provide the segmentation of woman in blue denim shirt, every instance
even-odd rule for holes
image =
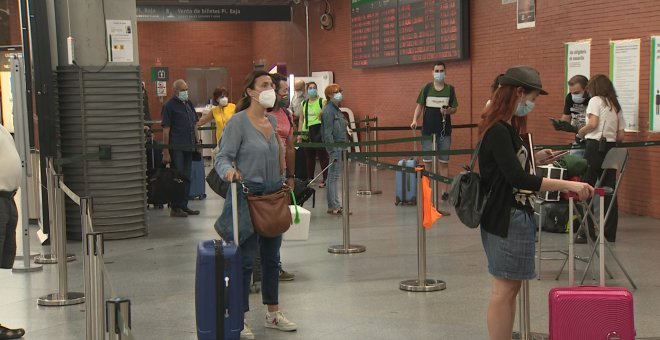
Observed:
[[[269,74],[264,71],[253,71],[247,77],[244,85],[243,96],[237,106],[237,113],[227,123],[221,140],[219,153],[216,157],[216,171],[227,181],[241,181],[252,194],[272,193],[280,189],[283,183],[281,158],[282,150],[276,133],[277,123],[275,118],[266,114],[265,110],[273,107],[276,99],[273,83]],[[249,288],[258,247],[261,253],[262,265],[262,301],[267,307],[265,327],[286,331],[293,331],[297,329],[297,325],[286,318],[279,310],[278,296],[279,280],[279,252],[282,241],[282,236],[270,238],[257,235],[254,231],[247,204],[247,199],[241,190],[238,195],[239,240],[243,267],[243,306],[246,313],[249,309]],[[233,239],[231,199],[226,199],[222,213],[215,224],[216,231],[226,240]],[[241,338],[254,338],[254,335],[245,323]],[[292,175],[287,181],[288,186],[293,187],[293,180]],[[294,164],[288,164],[287,169],[295,169]],[[227,197],[232,194],[228,192]]]
[[[343,114],[339,109],[339,105],[343,99],[343,91],[339,85],[335,84],[331,84],[325,88],[325,95],[328,101],[322,111],[322,137],[324,143],[347,142],[347,122]],[[335,215],[342,215],[342,208],[339,199],[337,186],[342,166],[341,162],[342,160],[341,153],[344,148],[334,147],[327,148],[331,165],[328,171],[327,188],[327,196],[328,208],[327,213]]]

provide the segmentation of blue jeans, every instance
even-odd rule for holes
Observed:
[[[188,179],[190,179],[192,162],[192,151],[174,150],[170,150],[172,165],[176,169],[182,172],[183,175]],[[179,209],[188,209],[188,203],[187,194],[190,190],[190,182],[186,180],[185,185],[185,190],[186,194],[182,197],[175,199],[172,203],[172,208]]]
[[[436,151],[445,151],[450,150],[451,144],[451,136],[443,136],[441,137],[438,133],[436,140]],[[432,151],[433,140],[429,139],[430,140],[422,140],[422,151]],[[448,163],[449,159],[449,154],[442,154],[438,156],[438,161],[444,163]],[[424,161],[431,161],[431,158],[424,157]]]
[[[262,276],[261,284],[262,300],[263,304],[268,305],[278,305],[279,286],[280,250],[282,240],[282,236],[271,238],[260,236],[254,232],[247,240],[240,245],[243,269],[243,306],[244,312],[249,311],[249,289],[254,268],[254,263],[259,248],[261,256]]]
[[[329,153],[329,159],[331,163],[336,159],[337,161],[331,165],[328,170],[328,174],[326,190],[328,206],[328,209],[339,209],[341,205],[338,194],[338,190],[339,180],[342,168],[341,152],[333,151]]]
[[[0,197],[0,268],[5,269],[11,269],[13,266],[16,253],[16,233],[18,218],[17,208],[13,198]]]

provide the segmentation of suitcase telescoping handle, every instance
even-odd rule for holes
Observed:
[[[235,246],[239,246],[238,220],[238,207],[237,188],[237,184],[234,180],[231,183],[231,194],[232,214],[233,236]]]
[[[599,227],[599,286],[604,287],[605,285],[605,270],[604,247],[604,197],[607,189],[599,188],[595,188],[594,193],[599,196],[599,217],[598,221]],[[572,223],[574,205],[574,201],[579,199],[577,194],[572,192],[568,192],[569,200],[569,249],[568,260],[569,282],[569,286],[574,286],[575,253],[574,252],[574,233]],[[588,216],[586,220],[590,218]]]

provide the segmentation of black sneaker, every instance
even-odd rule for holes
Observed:
[[[1,325],[0,326],[0,339],[17,339],[22,338],[25,334],[25,330],[21,328],[13,329],[8,328]]]
[[[442,201],[447,201],[449,197],[449,193],[448,192],[444,192],[441,197]]]

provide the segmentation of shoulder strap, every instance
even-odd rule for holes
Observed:
[[[304,100],[302,105],[304,105],[304,112],[305,116],[304,117],[305,123],[304,125],[307,130],[308,128],[308,110],[309,100],[307,99],[305,100]]]
[[[432,86],[434,86],[433,85],[432,81],[431,83],[427,83],[424,88],[423,93],[424,101],[427,98]]]
[[[281,177],[284,174],[285,168],[283,156],[283,150],[281,142],[279,136],[276,131],[274,124],[273,126],[273,121],[270,121],[272,129],[272,132],[276,139],[278,146],[278,157],[280,168],[280,173]]]
[[[482,143],[482,140],[480,140],[475,148],[474,152],[473,152],[469,167],[470,171],[473,171],[474,169],[474,165],[478,156],[479,151]]]
[[[323,109],[322,108],[323,104],[323,98],[319,97],[319,108]]]
[[[455,95],[455,90],[453,86],[452,85],[448,85],[450,90],[449,105],[450,106],[452,106],[452,103],[455,103],[456,100]]]

